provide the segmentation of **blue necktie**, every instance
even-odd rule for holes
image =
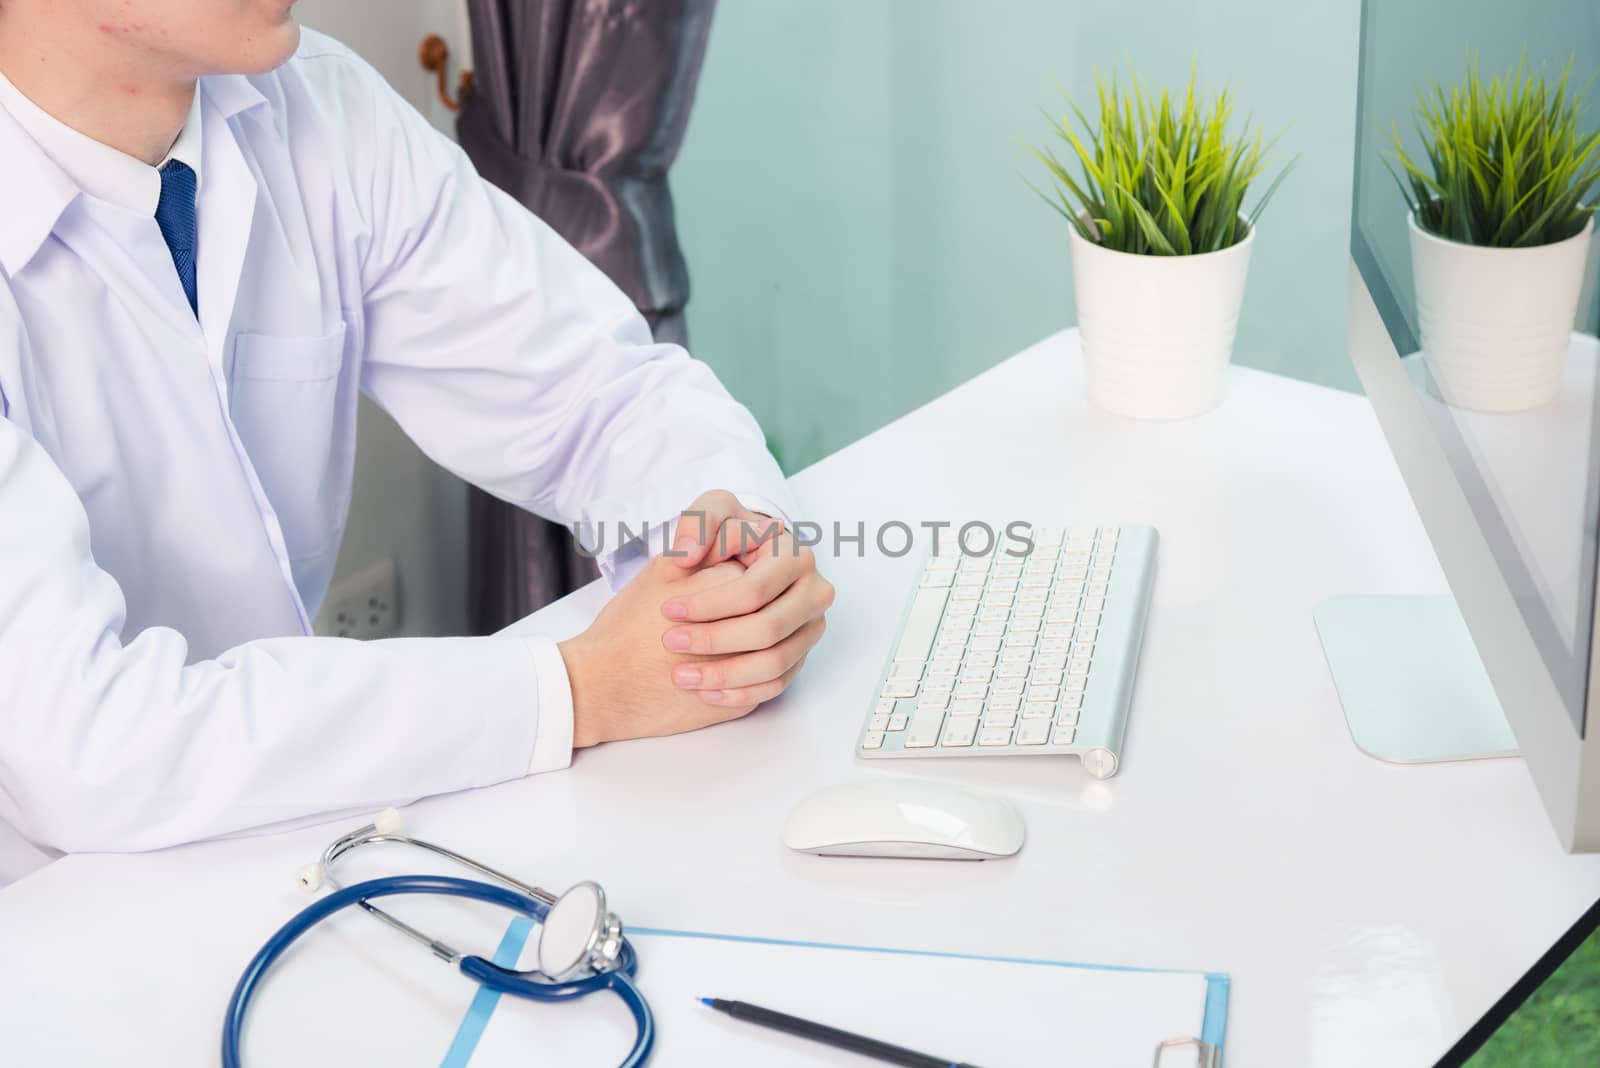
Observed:
[[[161,189],[155,219],[168,247],[189,304],[198,317],[196,265],[197,221],[196,199],[197,177],[192,169],[178,160],[172,160],[160,169]]]

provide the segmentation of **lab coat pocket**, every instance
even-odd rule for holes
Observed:
[[[331,552],[335,548],[343,509],[347,500],[353,460],[354,417],[340,418],[346,329],[344,323],[324,337],[290,337],[245,333],[236,337],[230,387],[230,409],[233,423],[263,490],[278,519],[290,560],[304,560]]]

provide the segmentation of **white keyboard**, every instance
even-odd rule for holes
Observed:
[[[1154,578],[1156,531],[1148,526],[1033,528],[1034,549],[1023,557],[1018,542],[1002,542],[987,556],[968,556],[952,545],[926,560],[857,744],[863,758],[1075,754],[1092,775],[1106,779],[1118,769],[1136,669]]]

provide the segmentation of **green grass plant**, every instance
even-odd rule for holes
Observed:
[[[1240,221],[1249,186],[1265,171],[1270,148],[1260,128],[1233,130],[1233,97],[1225,90],[1210,98],[1198,92],[1194,67],[1181,100],[1164,88],[1156,92],[1131,71],[1127,90],[1113,78],[1109,86],[1097,71],[1098,123],[1094,123],[1068,98],[1072,116],[1047,116],[1065,155],[1077,158],[1077,175],[1052,149],[1029,147],[1055,179],[1050,194],[1032,187],[1086,239],[1116,251],[1165,257],[1218,252],[1244,239],[1290,168],[1282,168],[1245,220]]]
[[[1386,161],[1421,228],[1440,237],[1470,245],[1509,248],[1537,246],[1561,241],[1580,233],[1597,207],[1585,200],[1600,178],[1600,130],[1585,131],[1584,93],[1572,90],[1570,61],[1555,81],[1529,70],[1525,60],[1503,75],[1484,81],[1474,56],[1462,83],[1419,88],[1412,116],[1425,161],[1405,150],[1397,123],[1391,127],[1394,162]]]

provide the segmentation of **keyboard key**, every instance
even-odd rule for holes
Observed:
[[[1064,639],[1050,638],[1042,638],[1038,643],[1038,648],[1041,653],[1068,653],[1070,648],[1070,642]]]
[[[1034,664],[1036,668],[1046,671],[1053,671],[1057,672],[1064,671],[1068,658],[1068,654],[1064,652],[1041,652],[1035,657]]]
[[[976,717],[980,715],[984,707],[984,701],[980,699],[968,698],[958,700],[952,703],[950,710],[950,717]]]
[[[865,750],[876,750],[882,747],[884,736],[882,732],[874,730],[870,730],[865,735],[861,744],[861,748]]]
[[[950,696],[949,692],[925,692],[920,696],[912,707],[917,710],[929,710],[936,709],[942,712],[949,703]]]
[[[1041,719],[1047,721],[1055,717],[1055,705],[1053,701],[1031,701],[1023,705],[1021,715],[1026,720]]]
[[[937,744],[944,718],[943,710],[929,710],[919,708],[910,720],[903,745],[909,748],[930,748]]]
[[[1054,703],[1059,695],[1059,687],[1052,685],[1041,686],[1036,684],[1030,686],[1027,695],[1028,702],[1039,701]]]
[[[1069,694],[1074,693],[1080,694],[1085,691],[1087,678],[1086,676],[1074,675],[1069,674],[1066,679],[1063,685],[1064,691]]]
[[[1026,679],[1030,673],[1029,664],[1012,662],[1001,664],[996,674],[999,679]]]
[[[949,722],[945,727],[941,741],[941,745],[945,747],[966,747],[971,746],[978,727],[977,721],[973,719],[957,719]]]
[[[1032,660],[1033,655],[1031,647],[1010,647],[1000,654],[1000,662],[1006,664],[1026,664]]]
[[[902,713],[897,713],[889,717],[888,722],[887,730],[891,732],[898,732],[906,729],[909,721],[909,715]]]
[[[992,668],[996,665],[998,658],[998,652],[970,652],[965,658],[964,662],[967,666]]]
[[[896,701],[892,699],[880,699],[875,706],[875,714],[879,713],[884,714],[893,714],[896,707]]]
[[[1079,720],[1079,710],[1070,708],[1063,708],[1055,715],[1055,722],[1059,725],[1064,726],[1075,727]]]
[[[1051,742],[1055,745],[1072,745],[1075,735],[1075,727],[1070,725],[1062,725],[1058,723],[1053,730]]]
[[[992,694],[985,700],[984,707],[986,711],[1007,712],[1016,712],[1020,706],[1021,700],[1020,695],[996,695]]]
[[[981,652],[996,652],[1001,648],[1002,642],[1001,637],[997,635],[980,635],[971,640],[969,647],[972,651]],[[1003,627],[1000,632],[1003,633]]]
[[[920,584],[922,588],[947,588],[953,584],[955,573],[951,571],[940,570],[927,572],[922,577]]]
[[[918,683],[913,680],[887,680],[881,692],[881,696],[885,698],[908,698],[916,696],[918,689]]]
[[[1065,693],[1060,699],[1061,706],[1065,709],[1071,709],[1075,710],[1081,708],[1083,701],[1083,697],[1082,693]]]
[[[988,683],[959,683],[955,689],[955,695],[958,699],[977,698],[981,699],[987,693]]]
[[[982,684],[986,686],[990,682],[993,675],[992,669],[971,667],[964,669],[959,679],[959,685],[976,684]]]
[[[957,604],[975,604],[981,600],[983,590],[978,587],[963,587],[954,589],[950,596],[951,601]]]
[[[873,715],[869,721],[868,730],[875,732],[881,732],[888,729],[890,717],[881,713]]]
[[[980,588],[986,583],[986,574],[978,571],[970,571],[964,569],[957,573],[956,582],[959,587]]]
[[[1024,720],[1017,729],[1016,738],[1016,744],[1020,746],[1033,746],[1046,744],[1051,726],[1047,720]]]
[[[1017,718],[1015,713],[1007,712],[991,711],[985,713],[982,719],[983,728],[1000,727],[1010,728],[1014,726]]]
[[[897,661],[891,665],[888,677],[895,680],[920,680],[925,665],[920,661]]]
[[[920,698],[927,697],[931,699],[941,700],[948,698],[954,687],[955,681],[953,677],[945,676],[943,677],[932,677],[923,682]]]
[[[945,590],[924,588],[917,591],[900,636],[894,659],[901,660],[924,661],[929,654],[942,617],[947,597]]]
[[[1023,692],[1024,684],[1021,679],[997,679],[992,685],[993,694],[1000,695],[1015,694],[1019,695]]]
[[[970,644],[974,648],[985,648],[978,643],[978,639],[987,638],[1002,638],[1006,632],[1005,622],[984,621],[977,624],[974,628],[974,638]],[[995,647],[999,647],[997,642]]]
[[[979,746],[992,747],[1005,746],[1010,744],[1011,729],[1007,727],[984,727],[977,738]]]

